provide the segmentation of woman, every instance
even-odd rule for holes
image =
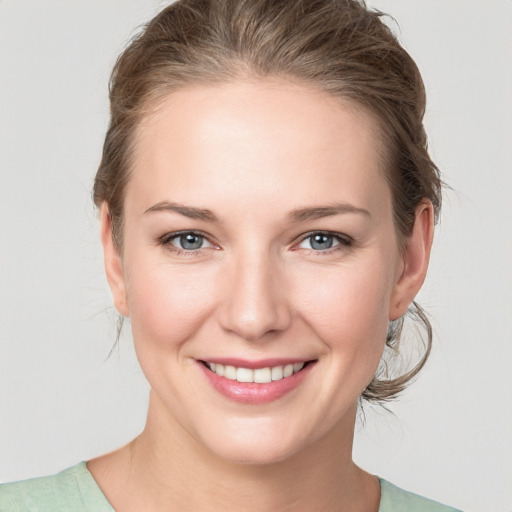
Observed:
[[[111,86],[111,121],[94,187],[94,200],[100,211],[106,272],[117,311],[130,319],[137,356],[152,389],[145,431],[127,446],[52,477],[7,485],[0,490],[0,510],[176,510],[433,511],[454,510],[397,488],[357,467],[352,460],[352,445],[358,400],[384,401],[399,393],[424,365],[431,343],[418,364],[404,375],[393,376],[382,357],[384,349],[397,350],[403,316],[410,312],[431,329],[420,308],[413,303],[427,271],[435,221],[441,204],[439,172],[428,155],[422,121],[425,99],[422,81],[415,64],[378,17],[357,1],[184,0],[165,8],[125,50],[114,68]]]

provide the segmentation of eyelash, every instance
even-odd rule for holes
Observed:
[[[188,250],[182,249],[170,243],[173,240],[185,235],[191,235],[199,237],[207,241],[209,241],[207,236],[201,232],[197,231],[192,231],[184,231],[169,233],[161,237],[157,241],[159,245],[164,246],[168,250],[179,256],[194,256],[199,254],[202,248],[192,250]],[[215,245],[211,242],[208,243]]]
[[[351,248],[353,245],[353,239],[346,235],[342,235],[338,233],[327,231],[312,231],[302,236],[299,242],[295,245],[293,250],[297,250],[296,246],[301,244],[305,241],[312,238],[313,236],[320,235],[333,237],[339,244],[324,250],[305,249],[311,254],[318,256],[323,256],[331,254],[340,250]],[[168,250],[179,256],[195,256],[199,254],[203,248],[188,250],[182,249],[170,243],[173,240],[185,235],[191,235],[202,238],[207,241],[212,245],[215,246],[204,233],[197,231],[181,231],[166,234],[157,240],[158,244],[165,247]]]
[[[310,254],[314,254],[316,256],[324,256],[329,255],[335,252],[342,250],[350,249],[353,245],[353,240],[351,237],[334,232],[326,231],[312,231],[302,236],[302,237],[299,243],[300,244],[309,239],[317,235],[321,235],[325,236],[332,237],[338,242],[338,244],[325,250],[321,250],[307,249]]]

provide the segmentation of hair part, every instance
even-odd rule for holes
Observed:
[[[112,224],[112,236],[116,249],[123,251],[123,209],[125,192],[132,168],[137,128],[143,119],[172,92],[189,85],[229,83],[242,79],[258,79],[279,78],[308,85],[371,113],[379,125],[386,164],[384,171],[392,193],[394,222],[399,246],[403,251],[414,226],[416,207],[426,199],[432,201],[436,221],[441,207],[441,182],[438,169],[429,156],[423,121],[426,100],[423,82],[416,64],[381,19],[382,12],[368,9],[363,0],[180,0],[164,8],[130,43],[115,63],[110,82],[111,118],[103,149],[103,155],[94,183],[93,199],[97,206],[107,205]],[[399,378],[382,379],[378,372],[362,396],[371,401],[385,401],[398,394],[426,363],[432,343],[432,328],[422,309],[413,303],[413,317],[427,329],[426,349],[418,364]],[[403,323],[401,319],[390,324],[386,346],[397,352]]]

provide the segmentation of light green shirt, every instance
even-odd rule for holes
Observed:
[[[114,510],[87,469],[86,463],[83,462],[73,467],[65,470],[56,475],[0,485],[0,512],[113,512]],[[381,489],[381,499],[378,512],[461,512],[454,509],[403,490],[384,480],[379,478]]]

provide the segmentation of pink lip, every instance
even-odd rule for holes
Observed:
[[[198,365],[210,383],[219,393],[232,400],[248,404],[263,404],[272,402],[277,400],[298,387],[307,376],[315,364],[315,362],[311,362],[305,366],[302,370],[286,378],[268,383],[242,383],[219,376],[210,370],[202,363],[198,361]],[[231,365],[247,368],[256,368],[284,365],[280,362],[267,365],[267,361],[277,361],[275,360],[265,360],[265,365],[260,365],[264,361],[253,362],[252,366],[248,366],[249,361],[244,361],[242,365],[239,360],[229,359],[207,360],[210,362],[218,362],[221,364],[231,364],[223,361],[237,361],[237,364]],[[287,364],[292,364],[292,360],[286,360]],[[296,362],[302,362],[305,360],[293,360]]]

